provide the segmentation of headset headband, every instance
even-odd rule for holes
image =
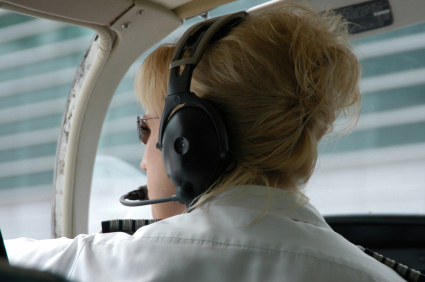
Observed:
[[[189,104],[198,106],[208,113],[214,124],[218,135],[220,157],[225,160],[228,155],[228,138],[225,130],[220,130],[225,127],[217,113],[210,104],[197,97],[194,93],[190,92],[190,88],[193,70],[202,58],[205,49],[208,44],[223,37],[237,24],[246,17],[247,13],[243,11],[216,18],[202,22],[193,26],[186,31],[176,46],[170,66],[171,71],[164,108],[160,124],[158,142],[156,147],[162,151],[162,143],[163,133],[171,114],[175,107],[181,104]],[[182,58],[187,50],[191,51],[189,57]],[[180,75],[180,66],[186,65],[182,73]]]

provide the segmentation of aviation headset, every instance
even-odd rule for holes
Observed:
[[[156,147],[162,151],[163,160],[166,172],[171,181],[176,188],[176,195],[180,203],[189,205],[193,199],[202,194],[219,176],[223,171],[228,163],[230,151],[228,135],[222,118],[219,113],[211,103],[195,95],[190,89],[193,71],[201,59],[207,45],[211,42],[218,40],[228,34],[230,30],[246,17],[246,12],[240,12],[205,21],[195,25],[186,31],[176,46],[170,67],[171,71],[165,104],[160,123],[158,142]],[[191,51],[189,57],[182,58],[187,51]],[[180,68],[185,65],[184,70],[180,74]],[[176,110],[178,106],[183,104],[184,106]]]
[[[221,175],[229,164],[230,150],[228,135],[222,118],[212,103],[195,95],[190,89],[193,71],[201,59],[207,45],[226,36],[231,29],[239,24],[246,16],[247,12],[239,12],[201,22],[189,28],[180,39],[175,48],[170,67],[171,71],[165,103],[160,123],[157,148],[162,151],[163,161],[167,175],[176,189],[176,195],[171,197],[151,200],[144,200],[147,196],[147,190],[146,185],[121,197],[120,202],[127,206],[137,206],[172,201],[178,201],[188,207],[193,200],[206,191],[211,184]],[[183,58],[186,53],[190,53],[188,57]],[[181,66],[185,66],[183,71],[181,73]],[[142,200],[137,202],[125,200]]]

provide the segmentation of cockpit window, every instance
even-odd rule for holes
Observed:
[[[78,64],[94,33],[90,30],[49,21],[29,17],[0,10],[0,224],[5,239],[26,236],[38,239],[51,238],[51,214],[53,199],[53,175],[57,142],[67,96]]]
[[[321,145],[321,151],[317,169],[307,188],[307,193],[323,214],[353,213],[425,213],[424,190],[425,180],[423,172],[425,165],[425,25],[422,23],[385,33],[353,41],[362,63],[362,79],[361,83],[362,107],[360,120],[352,133],[335,142],[324,140]]]

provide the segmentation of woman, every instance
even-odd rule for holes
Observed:
[[[395,272],[364,254],[359,249],[331,230],[319,213],[302,193],[301,189],[311,176],[316,162],[318,143],[325,134],[331,131],[335,120],[341,113],[352,114],[354,121],[358,117],[360,101],[358,82],[360,75],[359,63],[351,48],[343,37],[345,29],[338,17],[331,14],[317,14],[308,8],[289,3],[278,10],[255,16],[249,15],[225,36],[209,45],[193,74],[192,91],[198,96],[215,104],[225,121],[229,136],[232,158],[207,191],[194,199],[188,213],[184,205],[175,202],[159,204],[152,207],[154,217],[164,220],[142,228],[132,236],[123,233],[82,235],[73,240],[65,239],[38,241],[19,240],[9,241],[7,246],[11,262],[52,271],[78,281],[302,281],[403,281]],[[141,140],[147,145],[141,168],[147,172],[150,199],[168,197],[175,193],[174,185],[167,176],[161,152],[156,147],[170,72],[168,68],[174,51],[174,45],[162,45],[145,60],[136,78],[136,93],[147,111],[141,123]]]

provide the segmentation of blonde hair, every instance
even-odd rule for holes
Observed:
[[[269,11],[257,16],[250,15],[225,37],[209,45],[193,74],[191,89],[198,96],[213,101],[224,115],[230,136],[232,150],[237,159],[237,165],[233,172],[221,176],[211,187],[209,192],[197,199],[197,205],[233,186],[249,184],[272,186],[302,194],[298,188],[307,182],[313,172],[318,156],[318,143],[325,134],[332,131],[335,120],[342,113],[357,121],[360,108],[359,78],[361,73],[358,59],[346,39],[346,25],[340,17],[329,11],[325,13],[316,13],[312,8],[287,2],[277,10]],[[170,44],[161,46],[146,59],[139,70],[136,80],[136,92],[140,100],[153,116],[161,116],[170,73],[168,69],[175,46]]]

